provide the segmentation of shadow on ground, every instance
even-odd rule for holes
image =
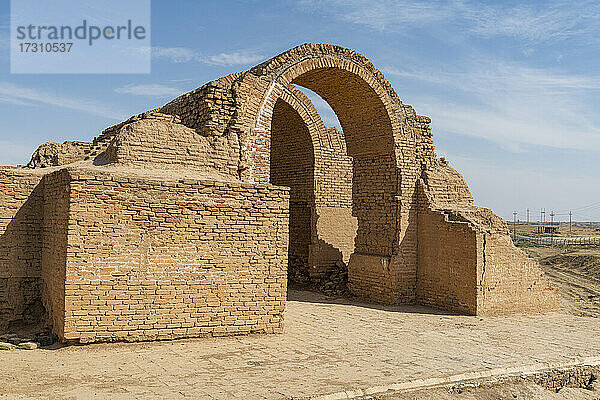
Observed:
[[[287,297],[287,301],[295,301],[309,303],[334,304],[347,305],[378,310],[404,313],[437,315],[459,315],[452,312],[419,305],[383,305],[370,303],[348,295],[342,296],[335,296],[327,295],[298,285],[294,284],[288,287]]]

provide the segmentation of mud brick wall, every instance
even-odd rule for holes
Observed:
[[[552,287],[548,278],[543,275],[542,271],[534,260],[530,258],[521,250],[514,246],[509,234],[495,233],[478,233],[479,260],[481,272],[478,276],[478,300],[477,309],[478,315],[503,315],[511,313],[540,313],[559,310],[560,306],[560,295],[557,289]]]
[[[393,304],[395,301],[395,294],[394,290],[396,282],[393,278],[391,257],[377,256],[373,256],[366,254],[361,254],[353,253],[351,262],[348,265],[348,287],[353,294],[358,297],[372,302],[386,304]]]
[[[392,256],[397,245],[397,220],[398,204],[396,197],[398,190],[398,177],[393,156],[374,156],[370,157],[362,156],[353,160],[353,215],[357,218],[358,224],[357,235],[355,239],[355,251],[348,267],[348,284],[352,293],[367,300],[386,303],[394,303],[397,282],[394,278],[393,272]]]
[[[368,157],[364,156],[359,158],[354,157],[353,176],[353,214],[358,218],[358,234],[355,244],[356,253],[384,256],[392,256],[397,239],[395,235],[397,229],[396,210],[396,201],[395,196],[398,192],[398,177],[396,171],[395,162],[392,156],[376,156]]]
[[[139,119],[126,124],[119,128],[104,154],[99,157],[100,164],[119,164],[138,167],[195,170],[210,170],[236,176],[238,157],[237,143],[230,143],[227,136],[209,139],[201,135],[194,130],[178,123],[178,118],[168,115],[157,113],[148,113]]]
[[[485,315],[520,313],[537,313],[558,310],[560,297],[558,292],[543,274],[537,263],[512,243],[506,222],[489,210],[473,206],[473,199],[462,176],[442,160],[436,160],[425,172],[419,184],[418,197],[419,210],[418,227],[418,248],[419,256],[417,290],[417,302],[455,311]]]
[[[444,208],[467,208],[473,206],[473,198],[465,181],[461,174],[455,170],[443,159],[438,159],[428,168],[424,172],[422,182],[425,186],[429,197],[434,206]]]
[[[43,316],[40,293],[42,226],[43,212],[42,207],[43,193],[39,184],[42,175],[33,171],[14,168],[0,168],[0,331],[16,323],[31,323],[38,322]]]
[[[452,222],[449,215],[429,210],[424,210],[418,214],[418,260],[416,298],[418,303],[463,313],[472,314],[477,313],[477,290],[478,252],[476,234],[467,222]]]
[[[197,89],[181,96],[170,102],[159,110],[162,113],[169,114],[178,116],[184,125],[194,129],[200,134],[206,136],[219,136],[225,134],[230,122],[234,115],[236,110],[236,105],[233,90],[231,86],[242,74],[240,73],[235,73],[214,81],[209,82]]]
[[[176,116],[184,126],[194,130],[199,136],[206,138],[205,143],[211,143],[208,148],[210,165],[218,170],[238,177],[241,172],[241,161],[243,154],[245,135],[235,132],[230,129],[238,104],[232,86],[242,74],[236,73],[208,83],[193,91],[180,96],[159,109],[160,113]]]
[[[64,339],[83,342],[121,340],[139,340],[281,331],[285,304],[289,190],[270,186],[181,179],[144,178],[70,169],[68,239],[66,264],[64,330],[57,333]]]
[[[288,270],[290,278],[301,280],[308,277],[309,248],[312,236],[311,217],[314,207],[314,153],[310,135],[306,126],[298,113],[288,104],[278,99],[273,114],[273,125],[271,139],[270,170],[270,180],[272,184],[290,188],[290,199],[289,248],[288,253],[289,261]]]
[[[358,226],[357,218],[352,214],[352,206],[353,164],[352,157],[348,156],[343,132],[333,128],[328,128],[323,139],[324,143],[316,154],[317,160],[315,174],[315,207],[316,211],[313,216],[313,225],[316,229],[316,236],[313,240],[309,263],[311,267],[311,275],[316,279],[338,266],[340,262],[347,264],[354,249],[354,242]]]
[[[89,143],[77,141],[67,141],[63,143],[48,142],[43,144],[36,149],[27,165],[28,168],[41,168],[64,165],[82,160],[92,151],[92,143]]]
[[[176,99],[159,109],[143,113],[103,131],[91,144],[43,145],[31,161],[32,174],[51,174],[40,187],[14,169],[1,176],[5,199],[0,209],[4,253],[0,257],[0,311],[0,324],[25,316],[40,291],[60,337],[79,341],[128,340],[275,331],[281,327],[289,236],[292,265],[297,259],[312,280],[319,280],[331,270],[348,267],[348,286],[354,294],[377,303],[423,303],[470,313],[533,312],[558,309],[558,293],[548,285],[537,265],[512,245],[504,221],[486,209],[476,208],[463,176],[435,157],[430,120],[402,103],[386,78],[363,56],[352,50],[326,44],[304,44],[281,54],[245,72],[221,78]],[[326,129],[314,106],[294,85],[301,85],[319,94],[334,109],[345,132]],[[37,167],[80,160],[61,173]],[[291,192],[269,186],[269,182],[291,188]],[[44,285],[39,285],[40,264]]]
[[[65,292],[70,286],[66,283],[67,265],[67,257],[74,255],[73,251],[68,245],[69,214],[70,202],[70,176],[67,170],[63,169],[44,176],[43,181],[44,200],[43,205],[44,218],[42,226],[43,235],[42,264],[42,277],[43,283],[41,288],[42,298],[49,317],[49,322],[55,332],[63,332],[65,323],[64,317],[66,306],[66,299]]]

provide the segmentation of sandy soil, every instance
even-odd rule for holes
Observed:
[[[578,249],[574,248],[544,247],[530,247],[524,249],[530,256],[538,260],[544,271],[561,291],[562,296],[561,303],[564,312],[579,316],[600,317],[600,247],[594,247]]]
[[[549,390],[541,386],[531,382],[517,382],[519,383],[495,384],[484,384],[480,386],[459,388],[453,387],[449,388],[445,387],[376,397],[377,400],[458,400],[488,400],[511,399],[542,400],[596,400],[600,399],[600,391],[597,384],[588,389],[570,388],[563,388],[557,392]]]
[[[600,248],[570,250],[546,247],[533,247],[524,249],[540,262],[546,273],[562,291],[563,312],[539,316],[516,316],[487,318],[453,315],[417,306],[379,307],[343,300],[335,301],[313,292],[291,291],[286,314],[285,334],[275,335],[144,343],[125,343],[56,347],[32,351],[0,351],[0,400],[58,398],[70,399],[191,398],[242,399],[265,398],[299,398],[316,394],[333,393],[342,389],[383,385],[430,377],[451,376],[472,371],[546,363],[561,363],[599,355],[600,303]],[[597,382],[588,388],[564,388],[556,392],[529,381],[436,388],[369,398],[382,400],[431,399],[562,399],[600,399],[600,386]]]

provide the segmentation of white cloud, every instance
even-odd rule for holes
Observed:
[[[253,50],[245,50],[226,53],[221,53],[214,55],[204,55],[192,49],[180,47],[152,47],[152,57],[156,59],[165,59],[177,63],[197,62],[211,65],[226,66],[255,64],[266,59],[263,55]]]
[[[580,36],[599,30],[597,24],[600,20],[600,6],[597,2],[587,1],[572,2],[562,1],[555,1],[545,4],[520,4],[508,6],[496,5],[492,7],[484,5],[474,8],[471,3],[465,7],[464,12],[465,17],[474,23],[472,32],[486,37],[497,36],[519,37],[527,40],[540,41],[559,40],[568,38],[575,35]]]
[[[147,96],[160,97],[176,97],[182,94],[183,92],[181,89],[175,88],[160,84],[145,84],[135,85],[131,84],[119,88],[115,88],[115,92],[122,94],[127,94]]]
[[[37,89],[21,87],[11,83],[5,82],[0,82],[0,101],[18,105],[36,105],[40,104],[69,109],[82,112],[115,120],[120,120],[124,118],[124,114],[105,106],[86,99],[67,97],[46,92]]]
[[[334,0],[327,2],[316,0],[302,0],[298,6],[304,12],[314,12],[334,17],[348,22],[367,26],[378,31],[405,31],[416,28],[426,28],[452,26],[466,26],[465,31],[477,36],[487,37],[500,36],[514,37],[531,41],[561,40],[577,35],[585,35],[594,40],[599,31],[600,13],[600,4],[595,0],[574,2],[570,1],[549,1],[541,4],[519,3],[505,3],[487,4],[483,2],[458,0],[434,1],[404,0]]]
[[[449,72],[422,70],[417,72],[388,67],[383,70],[391,78],[415,80],[429,84],[439,90],[444,90],[443,98],[439,95],[416,95],[410,101],[419,105],[417,111],[432,116],[434,130],[479,137],[495,142],[510,151],[520,151],[520,144],[533,144],[562,148],[600,150],[600,121],[591,101],[600,89],[600,78],[569,74],[496,61],[474,60],[468,64],[479,66],[462,72]]]
[[[438,2],[433,2],[402,0],[335,0],[327,2],[316,0],[304,0],[299,2],[299,8],[306,12],[315,12],[327,14],[332,14],[336,17],[348,22],[367,26],[375,30],[386,31],[404,30],[422,24],[430,24],[451,17],[455,11],[452,7],[442,5]]]
[[[200,55],[195,51],[191,49],[179,47],[152,47],[152,57],[156,59],[166,59],[176,63],[183,63],[193,61],[197,61]]]
[[[227,66],[230,65],[241,65],[256,64],[264,60],[266,58],[264,56],[251,52],[235,52],[231,53],[221,53],[217,55],[210,56],[205,59],[206,64]]]

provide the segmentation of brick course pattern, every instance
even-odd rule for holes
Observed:
[[[418,303],[474,315],[541,312],[557,310],[559,295],[532,260],[512,245],[505,222],[488,210],[476,207],[463,177],[435,155],[430,120],[402,102],[385,77],[365,57],[352,50],[325,44],[303,44],[246,71],[215,80],[166,104],[104,130],[92,143],[43,144],[26,167],[0,169],[1,202],[0,271],[0,325],[30,320],[43,303],[47,322],[62,339],[82,342],[149,339],[281,331],[287,279],[317,282],[340,268],[347,269],[349,290],[358,297],[385,304]],[[316,92],[332,106],[344,130],[326,127],[312,103],[296,86],[302,86]]]
[[[52,305],[53,324],[62,339],[83,342],[119,340],[142,340],[229,334],[278,332],[282,329],[286,289],[288,189],[259,185],[189,179],[172,180],[68,168],[46,176],[46,192],[52,201],[44,205],[55,218],[45,220],[44,235],[53,239],[45,241],[43,271]]]
[[[32,322],[40,318],[42,310],[41,296],[40,292],[42,237],[41,227],[43,219],[42,209],[43,193],[39,183],[42,178],[43,174],[29,170],[13,168],[0,168],[0,324],[0,331],[14,324]]]

